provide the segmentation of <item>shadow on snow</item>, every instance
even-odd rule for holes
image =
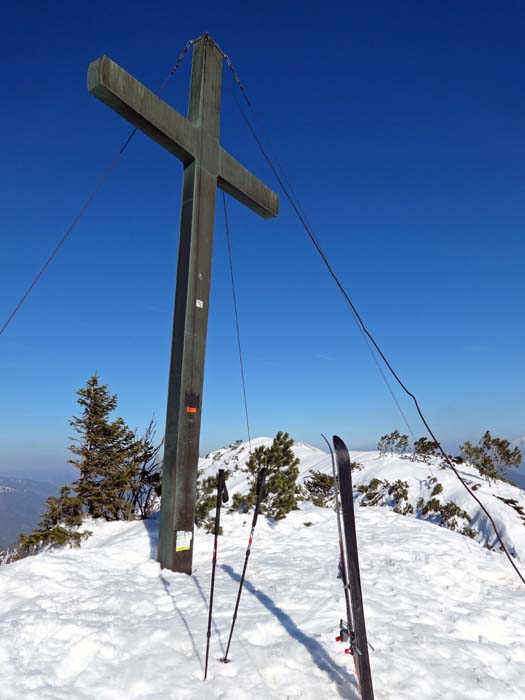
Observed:
[[[157,560],[157,554],[159,534],[160,512],[158,512],[146,519],[141,520],[148,535],[150,543],[150,558],[155,561]]]
[[[336,663],[318,641],[304,633],[296,624],[289,615],[282,610],[268,595],[255,588],[252,583],[245,579],[244,588],[255,597],[265,607],[272,613],[290,636],[304,646],[309,653],[313,661],[319,669],[326,673],[332,681],[336,684],[339,695],[350,700],[359,700],[355,677],[345,668]],[[239,582],[241,577],[228,565],[220,566],[234,581]]]

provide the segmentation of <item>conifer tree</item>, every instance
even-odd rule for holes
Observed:
[[[78,402],[82,409],[81,417],[74,417],[69,423],[80,436],[69,449],[77,457],[69,462],[79,469],[79,478],[73,485],[89,516],[96,518],[101,517],[107,520],[125,519],[133,515],[133,506],[127,497],[140,470],[143,445],[133,432],[120,417],[110,421],[110,414],[117,408],[117,397],[109,393],[107,385],[100,385],[96,372],[78,392]]]
[[[414,442],[414,457],[428,463],[432,460],[429,458],[436,456],[439,446],[437,442],[430,440],[423,436]]]
[[[69,486],[65,486],[60,489],[60,495],[56,497],[49,497],[46,502],[48,510],[42,515],[38,528],[28,535],[21,534],[18,542],[16,556],[22,556],[35,553],[50,545],[64,545],[79,546],[82,540],[90,535],[89,531],[80,532],[78,528],[82,523],[82,503],[80,498],[74,494]]]
[[[304,481],[304,487],[307,497],[314,505],[321,507],[326,507],[331,504],[335,497],[334,480],[333,476],[322,472],[318,470],[310,470],[310,477]]]
[[[391,440],[389,435],[386,434],[381,436],[378,442],[377,448],[379,452],[380,457],[386,456],[386,455],[390,449],[391,445]]]
[[[496,437],[492,437],[490,431],[486,431],[476,447],[469,440],[460,446],[460,454],[463,459],[472,463],[478,470],[480,474],[490,479],[502,479],[510,468],[518,468],[522,460],[522,454],[518,447],[512,448],[508,440]]]
[[[252,476],[250,492],[247,503],[252,505],[255,501],[256,493],[257,475],[261,467],[265,466],[267,470],[266,479],[266,494],[261,511],[276,520],[283,519],[290,511],[298,508],[298,504],[301,499],[301,490],[297,482],[300,461],[294,454],[292,448],[294,441],[288,434],[279,431],[269,447],[261,446],[255,449],[246,465]]]
[[[387,452],[393,455],[396,453],[402,455],[408,450],[408,436],[404,434],[400,434],[399,430],[395,429],[392,433],[383,435],[378,442],[378,450],[381,456],[386,456]]]
[[[59,496],[47,498],[47,510],[42,516],[38,528],[28,535],[21,534],[10,560],[39,552],[43,547],[64,545],[79,546],[82,540],[90,535],[89,531],[79,531],[84,516],[102,517],[108,520],[126,519],[136,515],[145,518],[150,515],[160,488],[160,465],[158,457],[162,443],[155,446],[155,422],[151,420],[142,438],[138,439],[121,418],[110,421],[110,414],[117,407],[117,398],[109,393],[106,385],[100,385],[97,373],[87,381],[86,386],[78,391],[78,402],[83,409],[80,417],[75,417],[69,422],[80,436],[70,448],[77,459],[69,461],[79,469],[79,479],[71,485],[62,487]]]
[[[409,439],[407,434],[403,434],[399,436],[397,443],[395,447],[397,454],[403,455],[408,452],[409,446]]]

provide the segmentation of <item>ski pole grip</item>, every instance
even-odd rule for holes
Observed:
[[[260,471],[258,476],[257,491],[257,496],[258,504],[264,498],[265,494],[265,486],[266,474],[267,468],[263,466]]]
[[[219,469],[217,473],[216,488],[217,486],[216,507],[215,522],[214,533],[216,538],[219,534],[220,525],[219,524],[220,520],[221,498],[224,486],[224,477],[225,469]]]
[[[223,503],[225,503],[229,500],[229,496],[228,491],[226,486],[225,471],[224,469],[219,469],[218,474],[218,483],[217,481],[218,492],[221,498]]]
[[[264,496],[265,487],[266,471],[266,467],[262,467],[259,472],[257,482],[257,496],[255,509],[253,521],[252,525],[255,526],[258,517],[260,506],[261,501]]]

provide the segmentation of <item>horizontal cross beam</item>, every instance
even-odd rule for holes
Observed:
[[[198,157],[199,125],[184,117],[108,57],[102,56],[90,64],[88,72],[88,90],[95,96],[182,161],[185,167]],[[278,198],[276,194],[243,166],[217,143],[216,172],[210,173],[217,178],[217,185],[226,192],[264,218],[276,217],[278,213]]]

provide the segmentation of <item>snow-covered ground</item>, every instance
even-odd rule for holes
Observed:
[[[377,451],[351,452],[351,459],[361,464],[364,468],[354,472],[353,481],[359,503],[365,502],[358,489],[367,485],[375,479],[392,484],[398,481],[407,482],[409,496],[401,502],[402,507],[410,504],[413,510],[412,516],[438,522],[440,518],[434,511],[422,514],[418,502],[422,499],[425,505],[432,497],[444,505],[454,503],[469,515],[470,522],[457,517],[457,531],[469,526],[475,533],[475,540],[482,544],[499,550],[499,545],[493,529],[486,515],[450,469],[442,469],[440,459],[432,458],[429,463],[389,455],[381,457]],[[462,477],[489,511],[496,523],[506,545],[516,559],[525,562],[525,491],[503,481],[486,481],[473,466],[462,464],[456,467]],[[213,452],[199,463],[205,477],[215,473],[219,467],[233,470],[227,485],[231,493],[247,490],[247,476],[243,468],[249,456],[249,447],[247,443],[239,443]],[[296,442],[293,449],[296,456],[301,460],[299,482],[303,483],[310,476],[311,469],[332,474],[331,459],[327,453],[303,442]],[[380,499],[379,504],[392,508],[396,503],[383,489],[384,498]],[[252,448],[273,443],[271,438],[258,438],[252,442]],[[438,484],[443,489],[433,497],[433,492]]]
[[[173,700],[226,698],[233,700],[357,698],[353,664],[334,640],[344,609],[341,582],[336,578],[338,545],[335,512],[306,503],[278,524],[259,519],[228,665],[216,661],[224,653],[250,526],[250,515],[223,513],[224,535],[220,538],[213,631],[208,681],[202,681],[213,536],[196,532],[194,577],[161,571],[155,560],[158,521],[89,524],[94,534],[80,549],[52,551],[0,567],[0,642],[1,698],[7,700]],[[370,653],[376,700],[523,700],[525,696],[525,598],[523,588],[504,557],[463,536],[428,522],[396,514],[387,508],[358,508],[356,515],[369,639],[375,650]],[[300,444],[295,448],[304,452],[303,474],[325,457],[314,448]],[[211,457],[202,466],[213,472],[222,459]]]

